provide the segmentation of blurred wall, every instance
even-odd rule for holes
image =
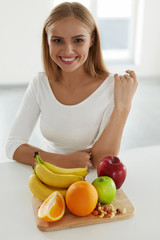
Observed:
[[[52,4],[52,0],[13,0],[15,1],[7,0],[0,0],[0,84],[19,84],[28,83],[38,71],[43,71],[41,60],[41,34],[44,22],[51,8]],[[160,0],[143,0],[142,37],[142,42],[138,57],[139,61],[135,64],[126,65],[128,64],[108,64],[108,67],[111,72],[123,72],[126,68],[131,68],[135,70],[139,76],[144,77],[153,76],[155,77],[160,76],[160,66],[159,62],[160,50],[160,26],[159,28],[160,20]]]
[[[50,0],[4,0],[0,0],[0,84],[28,83],[37,71],[42,71],[41,56],[41,34],[44,22],[50,10]]]
[[[141,40],[141,42],[137,44],[135,51],[136,58],[136,62],[133,64],[128,65],[124,63],[124,64],[121,65],[117,64],[112,64],[109,69],[113,72],[120,72],[120,73],[125,71],[125,69],[133,69],[136,71],[137,75],[143,78],[148,78],[153,77],[160,78],[160,62],[159,58],[160,54],[160,14],[159,15],[160,9],[160,1],[158,0],[137,0],[142,2],[141,7],[144,8],[139,10],[141,11],[142,9],[142,17],[141,21],[136,23],[139,28],[140,32],[139,33]],[[137,16],[138,18],[138,13]]]

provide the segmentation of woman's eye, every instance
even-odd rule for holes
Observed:
[[[77,43],[80,43],[84,41],[81,39],[75,39],[76,44]]]
[[[62,40],[60,39],[54,39],[52,41],[55,43],[59,43],[57,44],[62,43]]]

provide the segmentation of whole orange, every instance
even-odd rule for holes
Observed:
[[[94,186],[90,183],[85,181],[79,181],[72,184],[71,184],[66,193],[66,204],[68,208],[74,215],[81,216],[86,216],[90,214],[95,208],[98,200],[98,195],[97,191]]]

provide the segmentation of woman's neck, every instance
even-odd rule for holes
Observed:
[[[74,87],[72,88],[79,86],[81,86],[87,82],[91,77],[84,71],[80,70],[77,70],[73,72],[62,72],[60,80],[62,84],[66,86],[67,87]]]

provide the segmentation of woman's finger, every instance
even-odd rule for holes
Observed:
[[[129,74],[125,74],[124,76],[126,79],[130,79],[131,77]]]
[[[133,79],[137,79],[135,72],[132,70],[126,70],[125,72],[129,74]]]
[[[116,74],[114,74],[114,78],[117,82],[119,80],[119,76],[116,72]]]

